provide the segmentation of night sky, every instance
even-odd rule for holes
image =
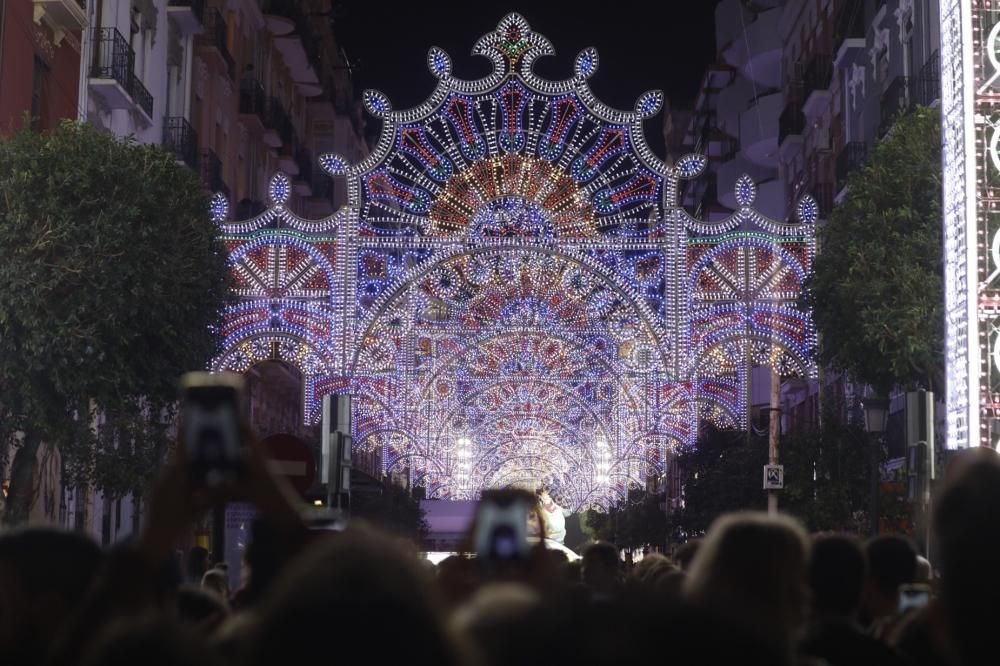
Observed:
[[[713,17],[716,0],[666,0],[652,1],[616,0],[604,3],[604,11],[585,11],[598,3],[540,2],[483,3],[446,1],[417,3],[371,0],[346,0],[337,4],[334,22],[337,37],[356,66],[355,78],[358,88],[378,88],[387,94],[396,109],[410,108],[423,101],[435,85],[425,63],[428,48],[435,44],[451,54],[455,74],[466,79],[486,75],[490,66],[486,59],[469,55],[477,38],[493,30],[504,14],[515,10],[525,17],[533,29],[549,38],[557,55],[538,60],[535,70],[547,78],[560,79],[570,76],[575,55],[586,46],[596,46],[601,60],[599,69],[590,82],[598,97],[614,107],[631,110],[638,95],[649,89],[662,89],[675,108],[687,105],[694,99],[706,65],[715,60]],[[646,133],[655,152],[663,154],[660,115],[647,122]],[[657,6],[669,7],[669,12],[650,9]]]

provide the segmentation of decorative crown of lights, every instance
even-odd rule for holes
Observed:
[[[297,366],[305,377],[305,419],[315,422],[323,394],[354,395],[354,445],[384,473],[406,473],[433,498],[469,498],[488,487],[546,485],[566,507],[602,506],[663,471],[674,446],[693,443],[701,419],[736,427],[746,420],[749,367],[772,364],[784,374],[812,375],[813,326],[797,302],[814,253],[812,231],[819,209],[809,196],[797,205],[798,224],[769,219],[753,209],[757,186],[745,175],[736,184],[737,211],[712,223],[695,219],[678,204],[679,181],[700,177],[708,163],[703,155],[687,155],[669,167],[650,151],[643,136],[642,121],[658,112],[664,99],[658,90],[642,94],[631,111],[614,110],[597,100],[587,83],[600,62],[595,48],[578,54],[570,80],[545,81],[532,71],[535,60],[555,50],[517,14],[510,14],[472,50],[494,63],[491,74],[471,82],[454,77],[450,55],[431,47],[426,64],[439,82],[425,103],[399,112],[381,92],[366,91],[363,104],[383,125],[373,153],[356,165],[332,153],[318,158],[324,172],[347,181],[349,204],[326,219],[310,221],[290,213],[291,182],[281,173],[270,184],[271,208],[251,220],[229,223],[224,199],[213,198],[213,214],[228,245],[239,302],[227,311],[216,369],[246,370],[254,363],[275,358]]]

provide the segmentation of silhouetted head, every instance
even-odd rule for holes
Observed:
[[[582,556],[582,574],[583,582],[597,592],[603,594],[613,593],[619,582],[619,567],[618,550],[615,545],[607,542],[597,542],[587,547]]]
[[[194,546],[189,550],[187,559],[186,570],[187,580],[195,584],[199,584],[204,574],[209,569],[209,554],[206,548],[198,546]]]
[[[823,535],[813,541],[809,573],[809,581],[812,592],[813,613],[847,616],[854,616],[860,608],[867,572],[867,565],[864,552],[857,539],[844,535]]]
[[[456,633],[469,644],[482,666],[503,665],[517,663],[536,663],[539,656],[547,650],[557,618],[543,611],[542,599],[534,589],[520,583],[495,583],[486,586],[477,591],[470,601],[457,610],[452,618],[451,624]]]
[[[915,582],[917,563],[917,550],[909,539],[897,534],[885,534],[871,538],[865,545],[865,553],[868,565],[868,574],[865,603],[868,616],[873,620],[881,617],[895,614],[898,608],[900,586]]]
[[[206,666],[222,666],[221,660],[209,647],[204,636],[192,627],[188,627],[161,614],[150,614],[139,618],[118,620],[103,629],[80,661],[81,666]]]
[[[211,633],[225,620],[229,613],[228,605],[215,594],[189,584],[180,587],[177,592],[176,603],[178,618],[185,624],[196,628],[207,634]]]
[[[250,651],[253,664],[309,663],[315,659],[318,641],[334,635],[344,638],[329,646],[338,662],[355,663],[369,660],[374,656],[383,663],[406,663],[418,654],[422,663],[455,664],[456,655],[444,627],[442,613],[426,571],[415,558],[401,553],[392,539],[356,525],[342,533],[330,535],[313,543],[287,566],[258,608],[259,617]],[[367,636],[387,622],[392,622],[391,640],[381,641],[375,646],[359,638]]]
[[[29,528],[10,532],[0,536],[0,654],[6,663],[29,664],[39,663],[66,621],[82,602],[96,577],[103,562],[103,555],[97,544],[83,534],[46,528]]]
[[[702,539],[690,539],[677,547],[672,556],[672,561],[681,569],[685,571],[689,570],[694,559],[700,548]]]
[[[226,572],[216,567],[205,572],[201,581],[201,588],[214,595],[225,604],[228,604],[230,594],[228,576]]]
[[[954,647],[959,651],[963,666],[996,663],[996,628],[1000,622],[1000,608],[993,602],[1000,594],[1000,570],[997,566],[997,555],[1000,551],[1000,462],[994,454],[969,454],[961,469],[956,469],[937,498],[934,516],[934,527],[938,545],[938,561],[940,573],[940,596],[948,621]]]
[[[801,627],[807,593],[806,586],[809,546],[807,534],[798,522],[788,516],[770,516],[764,513],[744,512],[724,516],[716,520],[710,528],[689,573],[685,588],[688,598],[695,604],[723,622],[769,646],[784,658],[791,652],[794,639]]]

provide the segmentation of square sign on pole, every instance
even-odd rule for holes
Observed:
[[[763,471],[763,488],[766,490],[779,490],[783,489],[783,478],[784,474],[783,465],[765,465]]]

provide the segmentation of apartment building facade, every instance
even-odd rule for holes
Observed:
[[[0,134],[7,135],[22,127],[27,116],[32,127],[43,130],[56,126],[63,118],[77,118],[81,55],[81,34],[86,21],[86,5],[78,0],[67,0],[63,2],[34,2],[30,0],[4,0],[0,6]]]
[[[312,218],[331,213],[347,199],[315,162],[319,154],[334,151],[358,161],[367,154],[359,105],[355,103],[347,58],[334,40],[329,0],[5,0],[0,6],[0,132],[7,134],[21,126],[26,115],[39,131],[53,128],[64,118],[81,119],[120,137],[165,147],[185,167],[195,171],[205,192],[225,193],[233,216],[246,217],[265,208],[269,178],[277,171],[285,172],[294,182],[289,207]],[[40,492],[31,521],[57,523],[86,530],[105,543],[121,540],[139,528],[141,509],[136,498],[109,499],[89,488],[63,488],[57,450],[40,453]],[[254,422],[265,429],[295,432],[301,421],[300,395],[267,385],[275,375],[274,368],[249,377]]]
[[[824,218],[845,194],[848,175],[863,165],[874,144],[886,136],[900,114],[915,105],[937,105],[940,99],[940,77],[938,0],[796,0],[787,3],[779,28],[784,45],[782,58],[786,99],[780,137],[781,172],[787,198],[790,202],[809,192],[817,199]],[[786,383],[783,389],[785,428],[794,429],[814,425],[818,417],[819,391],[825,391],[824,402],[841,409],[850,418],[863,390],[838,372],[826,371],[822,384]],[[904,397],[894,396],[891,419],[901,420]],[[893,450],[900,447],[901,442],[894,442]],[[889,429],[896,434],[901,427]]]
[[[897,116],[915,104],[936,105],[940,86],[938,0],[724,0],[717,5],[715,27],[718,62],[707,69],[691,114],[682,152],[701,152],[710,158],[706,174],[686,185],[682,204],[710,220],[727,216],[734,209],[733,183],[744,172],[759,184],[758,204],[770,216],[786,220],[796,200],[809,193],[818,201],[822,220],[845,194],[848,173],[862,166],[873,145],[890,131]],[[783,429],[790,430],[815,426],[819,418],[821,385],[825,400],[850,417],[863,389],[838,373],[826,371],[820,383],[789,379],[782,384]],[[768,382],[760,371],[761,381],[754,381],[753,403],[766,407]],[[894,397],[893,411],[901,410],[902,396]]]

